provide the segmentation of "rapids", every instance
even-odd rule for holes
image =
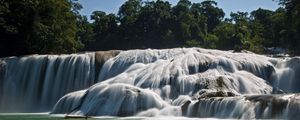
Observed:
[[[149,117],[158,116],[196,117],[233,118],[243,118],[247,119],[260,118],[280,118],[293,119],[300,118],[298,114],[300,111],[300,86],[300,73],[300,58],[296,57],[290,58],[274,58],[247,52],[248,53],[234,53],[230,51],[223,51],[198,48],[176,48],[170,49],[157,50],[153,49],[121,51],[94,52],[66,55],[35,55],[19,57],[0,58],[0,112],[30,112],[51,111],[52,114],[64,114],[88,116],[145,116]]]

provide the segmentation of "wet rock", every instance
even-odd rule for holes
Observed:
[[[231,92],[218,91],[216,92],[210,92],[204,93],[200,95],[199,99],[205,98],[218,97],[228,97],[237,96],[237,95]]]
[[[188,107],[191,102],[192,101],[188,101],[184,103],[181,107],[182,112],[183,116],[186,116],[188,109]]]

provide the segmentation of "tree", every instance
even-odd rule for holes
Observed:
[[[96,40],[95,35],[93,29],[93,25],[90,23],[89,22],[86,16],[78,16],[77,19],[77,24],[78,30],[76,34],[76,40],[78,40],[85,45],[85,50],[90,50],[89,47],[89,45],[94,43]]]
[[[278,34],[274,32],[274,27],[273,29],[274,24],[272,20],[272,17],[274,13],[273,11],[259,8],[259,9],[256,10],[251,12],[252,21],[251,22],[257,25],[253,26],[253,27],[258,26],[262,26],[262,29],[264,30],[258,31],[262,33],[262,36],[260,36],[264,38],[264,40],[262,42],[263,45],[267,47],[273,46],[277,46],[276,45],[277,42],[274,42],[276,38],[275,39],[275,35]]]
[[[288,46],[285,41],[284,38],[285,33],[286,35],[285,25],[286,27],[285,18],[286,10],[283,8],[281,7],[277,9],[271,17],[270,20],[271,18],[272,23],[272,27],[274,34],[274,39],[271,41],[273,41],[272,46],[278,47],[287,48]]]
[[[171,5],[167,2],[166,2],[159,0],[155,1],[157,2],[151,1],[153,2],[146,2],[144,6],[143,6],[137,19],[135,23],[138,30],[138,36],[139,42],[135,42],[140,46],[143,48],[145,46],[153,48],[162,48],[167,47],[169,42],[166,36],[167,36],[171,29],[170,30],[170,26],[169,22],[171,18]]]
[[[188,0],[179,0],[177,4],[173,6],[168,2],[163,0],[149,1],[144,2],[141,0],[127,0],[120,8],[117,15],[113,14],[108,14],[102,11],[94,11],[91,16],[91,24],[86,16],[80,15],[79,11],[83,7],[75,0],[23,0],[19,1],[15,0],[0,0],[0,37],[2,38],[0,44],[1,55],[17,55],[35,53],[64,53],[75,52],[78,50],[99,50],[122,49],[151,48],[192,47],[217,48],[226,50],[231,49],[238,51],[245,49],[260,53],[264,51],[264,48],[273,47],[282,47],[287,48],[294,54],[300,54],[300,50],[299,33],[300,35],[299,1],[295,0],[279,0],[282,7],[274,11],[263,9],[258,9],[252,12],[249,17],[248,13],[244,12],[231,13],[230,18],[223,19],[225,14],[222,9],[217,6],[217,2],[210,0],[206,0],[200,3],[193,3]]]
[[[284,5],[286,10],[285,29],[286,29],[284,37],[285,40],[287,40],[288,46],[291,53],[295,55],[299,55],[300,53],[299,46],[300,48],[300,1],[298,0],[280,0],[280,4]]]
[[[102,11],[94,11],[91,16],[91,18],[94,22],[92,24],[95,37],[95,43],[93,42],[89,44],[89,50],[103,50],[112,49],[116,49],[116,45],[119,44],[115,41],[118,40],[116,35],[115,35],[118,31],[117,18],[114,14],[110,14],[106,15],[106,13]]]
[[[217,7],[217,2],[211,0],[208,0],[201,2],[200,12],[202,12],[200,13],[207,17],[207,22],[206,20],[208,32],[212,32],[215,27],[220,24],[225,15],[225,14],[222,9]]]
[[[66,0],[39,0],[41,1],[33,0],[20,1],[12,0],[2,0],[0,4],[1,4],[1,9],[0,35],[2,39],[0,46],[1,52],[5,50],[5,53],[1,53],[1,55],[17,55],[35,53],[67,53],[74,52],[83,46],[80,41],[76,40],[75,37],[77,29],[76,24],[76,18],[75,14],[71,10],[72,6],[70,2]]]
[[[193,39],[191,38],[190,23],[194,22],[193,21],[193,18],[191,14],[189,12],[191,4],[192,3],[188,0],[179,0],[177,4],[177,5],[172,8],[172,16],[173,18],[172,23],[173,25],[172,30],[175,37],[175,42],[176,46],[180,46],[184,45],[187,41]]]
[[[1,36],[0,51],[2,56],[11,55],[15,55],[27,53],[26,46],[24,46],[30,35],[33,31],[33,28],[35,20],[34,18],[36,15],[35,9],[36,9],[38,4],[37,2],[33,0],[25,1],[19,1],[1,0],[0,3],[0,14],[0,38]]]
[[[218,49],[227,50],[233,49],[235,45],[235,40],[234,38],[236,33],[235,29],[234,24],[233,24],[230,22],[222,22],[221,24],[217,26],[214,30],[214,34],[218,37],[219,41],[218,40],[217,47]]]
[[[242,49],[245,43],[247,43],[247,41],[249,41],[250,36],[249,25],[248,27],[249,20],[248,13],[246,12],[239,12],[239,11],[236,13],[232,13],[230,14],[231,18],[231,22],[232,21],[236,24],[234,25],[235,29],[235,34],[233,40],[234,38],[234,49],[238,51]]]
[[[140,0],[128,0],[121,6],[118,12],[119,19],[120,23],[120,30],[119,35],[122,39],[119,44],[122,44],[121,48],[123,49],[136,48],[135,44],[133,43],[138,43],[138,37],[136,33],[140,32],[136,29],[135,22],[137,19],[140,13],[140,11],[142,7],[142,1]]]

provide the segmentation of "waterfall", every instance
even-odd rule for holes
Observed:
[[[21,110],[28,111],[28,108],[37,107],[36,111],[47,110],[54,114],[65,114],[89,116],[171,116],[231,118],[242,118],[246,119],[261,118],[266,118],[293,119],[289,116],[295,116],[295,118],[300,118],[296,113],[300,111],[299,82],[300,58],[274,58],[252,53],[235,53],[228,51],[213,50],[198,48],[176,48],[170,49],[157,50],[153,49],[103,52],[95,52],[82,54],[62,55],[36,55],[18,58],[14,57],[8,58],[4,58],[0,60],[0,71],[1,99],[0,110]],[[22,103],[15,98],[22,98]]]
[[[293,119],[300,118],[300,116],[298,113],[300,110],[300,101],[299,103],[300,98],[299,94],[288,94],[286,95],[252,95],[248,96],[230,97],[217,97],[204,99],[200,99],[192,102],[187,103],[188,107],[183,110],[187,116],[192,117],[201,117],[208,118],[206,117],[228,118],[251,119]]]
[[[287,58],[279,62],[276,66],[276,70],[278,71],[273,74],[275,80],[274,86],[286,91],[290,93],[295,93],[300,92],[300,86],[299,88],[300,82],[300,62],[300,58],[296,57],[292,58]]]
[[[33,55],[22,57],[13,57],[5,58],[1,59],[0,64],[0,91],[1,95],[0,102],[0,112],[34,112],[49,111],[57,101],[61,97],[66,94],[74,91],[84,89],[92,85],[97,82],[97,75],[100,70],[102,65],[100,62],[108,59],[115,54],[110,54],[110,52],[97,52],[95,53],[74,54],[68,55]],[[101,54],[108,54],[110,55],[101,58]],[[115,53],[113,50],[111,53]]]

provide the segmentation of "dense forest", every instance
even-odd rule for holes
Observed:
[[[0,0],[0,56],[24,55],[29,54],[55,54],[102,50],[119,49],[123,50],[130,49],[159,48],[188,47],[199,47],[215,49],[239,51],[243,49],[252,51],[258,53],[265,53],[270,48],[282,48],[287,50],[291,55],[300,55],[300,0],[282,0],[274,1],[281,5],[278,9],[274,11],[260,8],[249,13],[243,12],[231,13],[229,18],[224,18],[225,14],[215,1],[211,0],[206,0],[199,3],[192,3],[188,0],[180,0],[176,5],[172,5],[167,1],[159,0],[155,1],[127,0],[119,9],[118,14],[109,14],[102,11],[94,11],[91,16],[91,20],[79,13],[82,7],[76,0]]]

